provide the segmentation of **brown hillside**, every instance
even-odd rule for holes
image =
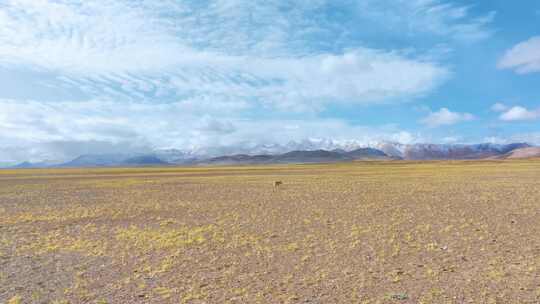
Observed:
[[[505,158],[510,159],[515,159],[536,158],[540,158],[540,147],[526,147],[528,148],[523,148],[514,150],[505,155]]]

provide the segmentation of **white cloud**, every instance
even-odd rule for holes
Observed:
[[[502,103],[496,103],[492,105],[491,110],[491,111],[496,112],[503,112],[507,110],[508,110],[508,106]]]
[[[157,149],[178,148],[197,154],[243,153],[257,151],[273,151],[282,152],[288,149],[303,148],[311,149],[316,148],[356,147],[380,141],[392,141],[404,143],[419,141],[419,136],[392,126],[367,127],[354,125],[338,119],[301,119],[257,118],[247,119],[236,115],[233,110],[218,110],[199,115],[187,110],[191,106],[182,102],[157,105],[146,103],[118,103],[107,101],[69,102],[50,103],[35,101],[22,102],[18,101],[0,100],[0,147],[0,160],[14,162],[26,160],[66,160],[84,153],[114,153],[135,151],[142,152]]]
[[[231,0],[195,1],[130,1],[74,0],[50,1],[13,0],[2,6],[0,18],[0,63],[7,67],[22,66],[39,68],[50,74],[20,90],[46,85],[60,91],[81,91],[89,98],[109,98],[115,100],[175,100],[192,96],[225,97],[246,102],[255,101],[281,109],[317,110],[332,102],[364,103],[406,100],[428,93],[449,76],[448,69],[432,60],[423,59],[423,55],[392,50],[365,48],[363,40],[350,36],[350,27],[359,20],[379,21],[379,35],[389,32],[402,33],[402,29],[415,33],[469,38],[489,36],[489,17],[472,18],[468,8],[437,0],[338,2],[322,0],[318,1],[280,2]],[[320,12],[331,8],[343,10],[340,21]],[[389,21],[395,21],[393,28],[385,28]],[[384,11],[388,18],[379,18]]]
[[[461,122],[473,120],[475,116],[469,113],[465,113],[453,112],[446,108],[442,108],[438,111],[429,113],[429,115],[421,120],[421,122],[429,127],[436,127],[456,124]]]
[[[219,56],[209,58],[198,66],[193,62],[188,66],[178,65],[164,70],[149,72],[137,76],[113,74],[101,77],[82,77],[71,75],[62,79],[62,87],[83,90],[95,96],[104,96],[118,100],[135,100],[154,99],[175,101],[186,97],[193,96],[234,100],[281,109],[290,109],[303,110],[318,109],[329,103],[354,103],[363,104],[375,102],[390,102],[398,100],[406,100],[429,92],[448,77],[449,73],[442,67],[435,63],[411,58],[396,52],[387,52],[368,49],[355,49],[339,55],[325,54],[293,58],[264,58],[234,57],[218,60]]]
[[[506,52],[503,57],[498,63],[498,67],[502,69],[511,69],[521,74],[536,72],[540,72],[540,36],[535,36],[526,41],[520,43],[515,46]]]
[[[534,110],[529,110],[523,107],[519,106],[515,106],[502,113],[499,118],[504,121],[520,121],[535,120],[540,118],[540,109]]]
[[[353,126],[338,119],[316,120],[315,112],[327,109],[330,105],[404,102],[428,94],[452,75],[431,49],[413,50],[406,44],[387,49],[365,44],[372,38],[402,36],[430,36],[436,49],[448,40],[474,41],[491,35],[488,27],[494,15],[474,16],[469,8],[441,0],[389,0],[379,1],[319,0],[279,1],[213,0],[206,1],[190,0],[135,1],[125,0],[10,0],[0,3],[0,80],[4,84],[0,96],[0,146],[12,157],[20,151],[27,151],[32,158],[50,154],[32,150],[35,145],[52,152],[49,143],[87,143],[91,152],[96,147],[111,151],[127,142],[133,142],[136,147],[170,147],[196,149],[212,146],[243,146],[244,142],[299,141],[312,136],[325,139],[370,141],[375,138],[412,142],[417,136],[402,130],[377,130]],[[255,122],[263,111],[268,118],[259,123]],[[285,114],[295,119],[280,119]]]

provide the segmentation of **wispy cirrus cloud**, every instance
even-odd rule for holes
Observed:
[[[357,1],[362,13],[360,13],[361,18],[368,18],[370,21],[382,24],[389,30],[399,30],[400,34],[415,35],[434,35],[443,37],[447,40],[448,38],[463,42],[472,42],[485,39],[489,37],[494,33],[490,26],[494,19],[496,14],[494,11],[484,15],[474,16],[471,12],[471,6],[466,6],[453,3],[449,1],[433,0],[405,0],[387,1],[367,0],[369,1]]]
[[[87,96],[134,100],[161,98],[171,100],[191,96],[220,94],[251,101],[255,100],[283,108],[313,108],[329,102],[348,102],[359,103],[407,99],[430,91],[449,76],[447,69],[434,61],[400,51],[368,48],[363,45],[363,40],[350,34],[350,27],[360,20],[379,23],[382,33],[393,31],[384,28],[389,22],[412,33],[429,33],[433,35],[480,38],[488,35],[489,16],[469,18],[469,8],[438,1],[337,1],[302,1],[294,3],[232,0],[200,1],[79,1],[75,0],[47,1],[12,0],[5,4],[0,15],[0,54],[3,64],[36,67],[50,71],[50,78],[39,82],[69,91],[83,91]],[[327,13],[332,7],[343,12],[340,19]],[[404,20],[411,20],[403,27]]]

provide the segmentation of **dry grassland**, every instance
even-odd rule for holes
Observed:
[[[25,170],[0,171],[0,303],[370,303],[540,303],[540,161],[457,162],[376,162],[341,164],[254,167]],[[279,180],[285,183],[276,190],[272,183]]]

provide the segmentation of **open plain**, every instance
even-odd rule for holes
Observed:
[[[0,170],[0,303],[361,303],[540,303],[540,160],[514,160],[507,161],[401,162],[364,162],[335,164],[252,167],[59,169]],[[284,183],[274,188],[276,180]]]

